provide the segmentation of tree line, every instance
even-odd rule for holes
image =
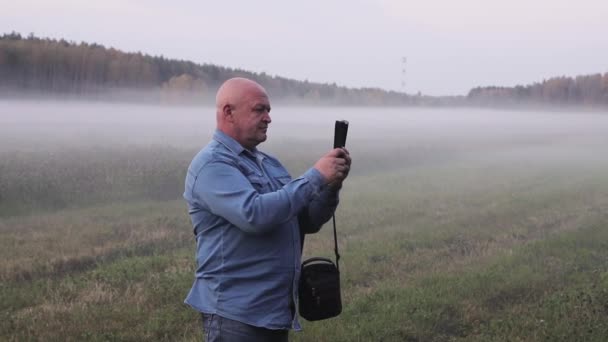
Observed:
[[[502,106],[541,105],[565,107],[571,106],[598,107],[608,107],[608,73],[600,74],[585,75],[574,77],[558,77],[552,78],[530,85],[524,86],[520,85],[513,87],[478,87],[471,90],[467,97],[467,101],[472,104],[490,106]]]
[[[447,96],[437,97],[407,94],[375,88],[349,88],[337,85],[294,80],[282,77],[219,66],[144,54],[140,52],[130,53],[92,43],[67,41],[63,39],[40,38],[31,34],[25,37],[17,32],[0,35],[0,96],[21,95],[25,94],[79,96],[108,99],[125,98],[166,103],[213,102],[216,89],[228,78],[239,76],[253,79],[264,86],[275,102],[332,105],[389,105],[393,106],[412,105],[524,106],[532,105],[608,107],[608,73],[570,77],[556,77],[532,85],[509,87],[476,87],[465,96]]]
[[[38,38],[32,34],[26,37],[14,32],[0,36],[0,89],[21,93],[29,93],[104,97],[122,93],[134,94],[140,92],[150,100],[163,102],[212,101],[219,85],[228,78],[239,76],[251,78],[263,85],[274,100],[301,103],[314,103],[330,105],[408,105],[420,103],[435,104],[441,100],[422,96],[409,96],[403,93],[373,88],[354,89],[337,85],[298,81],[277,76],[208,64],[197,64],[192,62],[138,53],[129,53],[95,44],[70,42],[63,39]]]

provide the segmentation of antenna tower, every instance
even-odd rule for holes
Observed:
[[[402,69],[401,76],[401,91],[404,93],[406,93],[406,71],[407,57],[402,57],[401,64]]]

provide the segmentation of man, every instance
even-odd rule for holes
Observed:
[[[217,127],[211,142],[195,156],[187,172],[184,197],[188,204],[197,244],[197,267],[194,284],[185,302],[202,313],[206,341],[287,341],[289,329],[300,329],[296,313],[297,290],[301,261],[300,230],[305,233],[315,233],[330,219],[338,204],[338,192],[350,169],[351,159],[347,150],[339,148],[329,151],[299,178],[293,179],[277,159],[258,150],[256,146],[267,139],[267,130],[271,121],[269,114],[271,107],[266,91],[256,82],[243,78],[234,78],[225,82],[217,92],[216,101]]]

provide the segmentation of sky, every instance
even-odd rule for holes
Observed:
[[[137,52],[235,68],[313,82],[330,83],[351,87],[371,87],[429,95],[466,95],[471,88],[478,86],[510,86],[531,84],[547,78],[608,72],[608,1],[604,0],[376,0],[308,0],[304,1],[274,0],[172,0],[115,0],[93,1],[71,0],[0,0],[0,34],[15,31],[25,35],[32,33],[39,37],[62,38],[70,41],[96,43],[130,52]]]

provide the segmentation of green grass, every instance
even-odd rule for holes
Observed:
[[[391,160],[392,150],[382,154],[363,149],[355,156],[355,169],[344,188],[337,218],[340,245],[344,311],[337,319],[304,324],[304,332],[290,334],[293,341],[603,341],[608,334],[608,216],[608,162],[572,156],[575,162],[557,157],[536,159],[524,154],[477,159],[473,154],[448,155],[440,153],[431,159],[401,151],[403,159]],[[2,162],[1,190],[0,222],[0,340],[99,341],[139,341],[143,340],[192,341],[201,339],[199,315],[182,303],[194,279],[194,238],[181,194],[183,172],[194,151],[167,147],[114,149],[110,147],[91,153],[68,151],[45,159],[43,151],[33,154],[5,153]],[[318,235],[307,238],[305,255],[334,257],[331,228],[328,224]],[[290,154],[278,147],[276,153],[296,175],[314,162],[314,152]]]
[[[346,293],[361,292],[358,296],[347,296],[346,310],[340,318],[325,322],[307,324],[305,331],[298,340],[333,341],[337,340],[428,341],[462,340],[497,341],[539,340],[546,341],[603,341],[608,333],[608,325],[605,321],[608,310],[608,232],[604,223],[579,228],[575,231],[556,234],[549,238],[528,243],[488,256],[480,263],[474,261],[462,263],[446,262],[449,271],[426,264],[417,272],[406,266],[402,274],[386,276],[389,271],[382,266],[395,267],[395,262],[390,258],[378,258],[378,248],[371,247],[377,254],[367,256],[367,262],[344,256],[344,260],[352,260],[360,271],[366,274],[367,283],[353,281],[347,270],[343,278]],[[391,248],[381,255],[395,255],[395,251]],[[416,258],[417,263],[424,261]]]

